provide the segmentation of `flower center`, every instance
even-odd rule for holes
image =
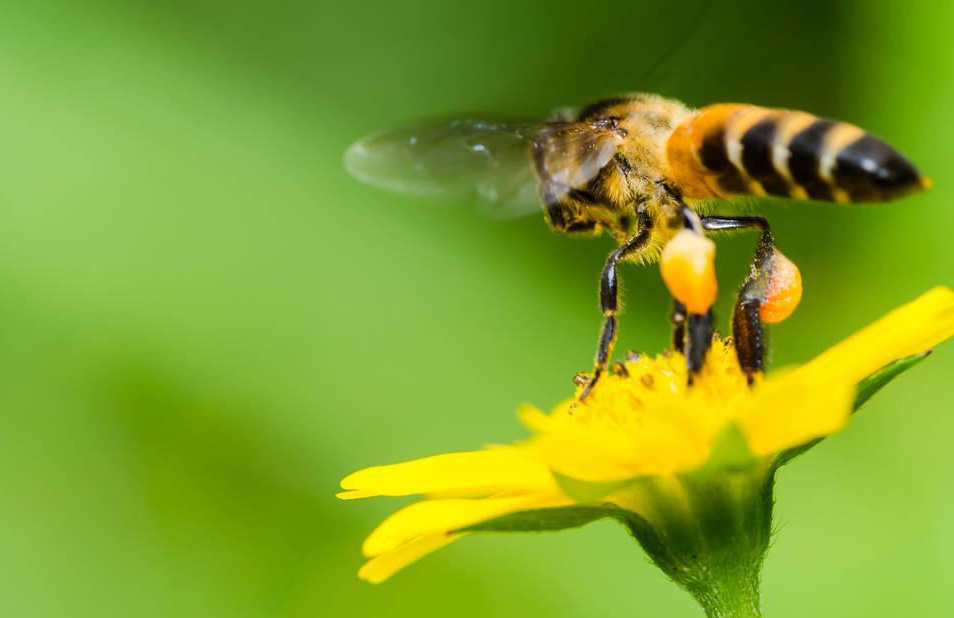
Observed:
[[[662,415],[671,418],[686,416],[686,422],[707,426],[706,419],[719,426],[726,418],[734,403],[749,396],[752,390],[740,368],[732,341],[715,336],[703,369],[691,386],[687,385],[687,366],[683,354],[670,350],[654,357],[642,356],[628,360],[600,382],[587,399],[581,402],[577,399],[569,402],[558,412],[567,421],[587,426],[626,431],[638,430]]]

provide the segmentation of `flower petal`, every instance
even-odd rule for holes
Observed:
[[[397,512],[384,521],[366,540],[363,549],[365,555],[374,556],[359,571],[358,576],[372,583],[378,583],[426,555],[460,538],[466,534],[453,531],[484,521],[516,512],[571,504],[572,500],[561,494],[547,493],[502,498],[429,500],[411,505]]]
[[[954,335],[954,292],[947,288],[938,287],[894,311],[825,352],[807,364],[776,377],[771,377],[758,387],[753,396],[739,411],[737,421],[755,455],[769,455],[836,432],[846,424],[851,413],[857,385],[861,380],[895,360],[922,352]]]
[[[545,489],[554,487],[554,483],[547,467],[519,449],[511,447],[501,447],[472,452],[445,454],[398,464],[368,468],[350,475],[341,481],[341,487],[349,491],[338,494],[339,499],[353,499],[374,496],[396,496],[461,490],[478,491],[486,495],[513,489]]]
[[[455,499],[425,500],[408,506],[396,512],[382,522],[365,541],[362,550],[366,556],[373,556],[388,552],[423,535],[438,532],[448,532],[517,511],[570,504],[572,500],[558,493],[524,495],[516,497],[495,497],[479,499]]]
[[[627,432],[602,428],[580,427],[567,427],[539,435],[523,446],[558,473],[577,480],[591,482],[613,482],[651,474],[667,474],[696,467],[704,460],[705,450],[678,421],[674,413],[672,420],[666,420],[662,416],[645,418],[639,431]]]
[[[358,573],[359,577],[371,583],[379,583],[385,580],[398,571],[428,554],[464,536],[464,534],[449,534],[440,532],[423,535],[388,552],[382,554],[370,560],[362,566]]]
[[[803,444],[815,438],[828,435],[842,429],[849,419],[855,394],[855,383],[832,381],[819,382],[797,376],[792,373],[781,380],[764,383],[740,410],[736,422],[741,430],[752,453],[757,456],[769,456],[788,448]]]
[[[954,291],[944,287],[936,287],[915,300],[894,310],[882,318],[831,348],[789,375],[789,379],[823,382],[834,380],[856,384],[869,375],[896,360],[923,352],[954,335]]]

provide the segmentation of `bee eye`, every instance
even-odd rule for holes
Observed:
[[[683,229],[667,243],[660,256],[660,268],[662,277],[674,298],[685,306],[690,313],[706,314],[715,301],[717,294],[717,283],[714,264],[715,252],[715,245],[713,241],[688,229]]]
[[[764,323],[777,323],[786,319],[794,312],[800,301],[802,294],[802,282],[800,272],[796,265],[777,249],[773,249],[772,266],[764,301],[759,310],[759,316]]]

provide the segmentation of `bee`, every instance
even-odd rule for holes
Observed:
[[[660,262],[663,278],[673,296],[674,346],[685,354],[690,380],[702,367],[712,336],[716,286],[713,267],[714,246],[705,233],[752,228],[760,233],[748,274],[740,289],[731,321],[740,367],[752,383],[765,364],[764,324],[784,320],[801,298],[799,269],[776,248],[768,221],[762,216],[723,216],[711,213],[714,203],[749,196],[850,203],[890,201],[930,186],[931,182],[891,146],[852,124],[819,118],[808,113],[743,104],[714,104],[698,109],[652,94],[632,94],[589,104],[578,111],[560,110],[547,122],[514,123],[469,117],[441,120],[385,131],[354,143],[345,154],[345,166],[359,181],[398,192],[437,197],[456,202],[477,201],[487,213],[503,218],[541,211],[553,232],[613,236],[618,246],[608,255],[599,279],[599,301],[603,316],[593,371],[580,395],[584,399],[610,364],[620,310],[618,267],[621,262]]]

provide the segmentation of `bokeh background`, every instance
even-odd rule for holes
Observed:
[[[611,242],[553,236],[539,217],[503,223],[482,219],[462,205],[431,205],[364,187],[343,173],[341,156],[348,143],[368,132],[429,115],[478,110],[509,116],[541,117],[551,109],[633,89],[656,90],[696,105],[733,100],[799,108],[858,123],[895,144],[936,180],[934,191],[883,207],[756,203],[773,222],[781,248],[802,267],[806,292],[799,313],[773,331],[775,365],[804,361],[836,340],[937,283],[954,284],[954,175],[949,158],[954,138],[954,3],[902,0],[777,3],[717,0],[698,21],[699,1],[520,2],[259,2],[212,0],[149,2],[3,2],[0,21],[0,615],[14,617],[113,616],[241,617],[370,616],[700,616],[689,597],[666,581],[612,522],[547,536],[490,536],[459,542],[376,588],[356,579],[361,540],[401,499],[341,504],[334,497],[339,478],[358,468],[522,438],[513,410],[524,401],[547,408],[570,393],[572,374],[588,367],[597,333],[596,276]],[[949,344],[878,397],[851,427],[782,473],[778,489],[778,535],[763,573],[766,616],[954,616],[954,494],[950,492],[954,346]],[[656,268],[626,267],[623,273],[628,301],[619,349],[659,350],[666,344],[668,303]],[[719,243],[723,319],[755,238],[741,234]]]

